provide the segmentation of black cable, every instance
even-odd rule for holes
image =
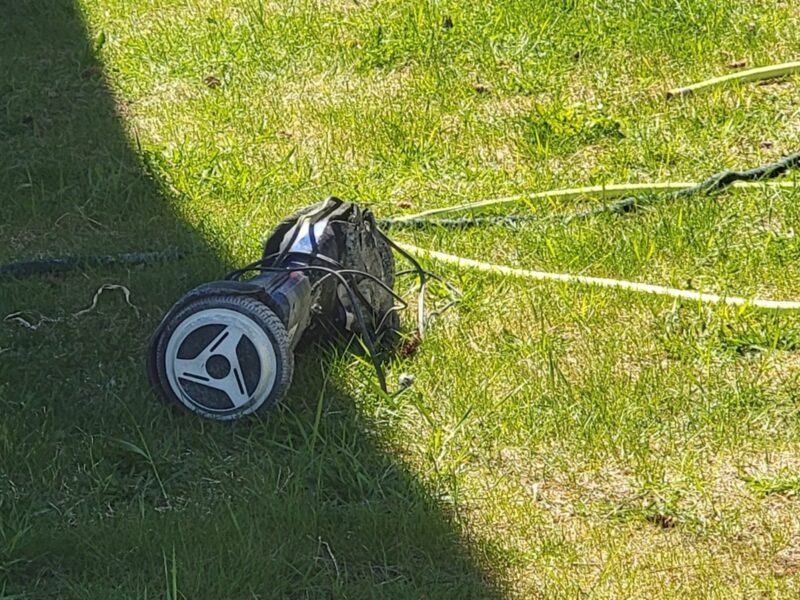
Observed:
[[[425,324],[424,312],[425,294],[427,287],[427,277],[428,273],[413,256],[397,244],[382,231],[376,227],[377,234],[393,249],[403,256],[412,266],[417,273],[420,281],[418,292],[418,331],[421,338],[424,334]]]
[[[188,254],[174,247],[166,250],[146,252],[136,252],[111,255],[85,256],[71,256],[44,258],[35,260],[14,262],[4,265],[0,265],[0,280],[20,278],[28,276],[70,271],[83,268],[88,268],[121,265],[131,266],[146,265],[169,260],[183,259]]]
[[[295,251],[287,252],[285,250],[249,264],[228,274],[225,279],[238,279],[249,271],[289,272],[296,271],[316,271],[325,273],[325,277],[334,276],[341,282],[348,296],[382,390],[388,394],[385,376],[377,354],[375,342],[373,338],[375,334],[368,325],[356,296],[369,307],[369,303],[357,287],[354,289],[344,275],[367,278],[377,284],[405,309],[409,306],[405,300],[378,277],[368,272],[355,269],[345,269],[341,263],[323,255]],[[177,249],[168,249],[163,251],[126,253],[115,255],[81,256],[68,256],[18,262],[0,266],[0,280],[47,273],[62,272],[91,267],[121,265],[145,265],[167,260],[184,258],[188,254]],[[300,265],[281,267],[272,266],[278,259],[293,255],[317,259],[332,265],[328,267],[312,265]],[[419,264],[411,258],[412,263],[420,270]]]
[[[615,213],[631,212],[643,204],[640,197],[629,196],[595,208],[560,215],[541,217],[530,215],[487,216],[451,218],[421,217],[411,219],[389,218],[378,221],[379,225],[385,228],[405,228],[418,229],[434,226],[445,228],[466,228],[484,225],[514,226],[522,222],[560,219],[567,223],[571,221],[600,215],[608,212]],[[778,161],[745,171],[726,170],[713,175],[695,185],[656,197],[664,201],[668,201],[686,197],[701,193],[710,194],[728,187],[738,181],[761,181],[775,178],[800,164],[800,152],[785,157]]]
[[[776,178],[800,163],[800,153],[795,153],[775,162],[745,171],[726,170],[713,175],[693,186],[665,194],[662,198],[666,201],[687,197],[701,193],[710,194],[728,187],[737,181],[761,181]],[[622,213],[634,210],[639,206],[637,196],[624,198],[597,208],[578,212],[566,216],[566,222],[581,218],[586,218],[599,215],[607,212]]]
[[[514,226],[522,222],[530,221],[553,220],[553,216],[542,217],[531,215],[505,215],[503,216],[489,216],[446,218],[422,217],[406,220],[392,218],[380,220],[379,225],[386,228],[423,229],[433,226],[452,229],[464,229],[477,226],[489,225],[508,226]]]
[[[388,393],[382,366],[376,352],[376,347],[372,336],[378,333],[371,330],[364,317],[360,306],[355,298],[356,294],[366,306],[370,306],[369,302],[364,298],[357,286],[355,288],[345,279],[344,274],[355,275],[367,278],[373,281],[386,291],[406,309],[408,303],[376,276],[368,272],[354,269],[346,269],[341,263],[325,255],[299,251],[283,251],[266,256],[228,274],[225,279],[238,279],[245,273],[252,270],[274,272],[315,271],[326,273],[324,277],[333,276],[338,278],[342,284],[351,302],[363,338],[382,390]],[[312,260],[316,259],[331,264],[333,268],[324,267],[316,265],[286,265],[282,267],[276,267],[275,263],[294,256],[303,257]]]
[[[342,274],[340,270],[326,267],[311,265],[299,265],[279,267],[261,265],[255,266],[250,270],[256,270],[268,272],[281,272],[285,273],[311,271],[323,272],[338,278],[347,293],[357,321],[369,355],[379,381],[381,389],[384,393],[389,393],[386,383],[385,375],[377,353],[375,344],[369,327],[364,317],[359,304],[356,300],[355,294],[350,284]]]
[[[119,265],[145,265],[167,260],[181,259],[189,254],[177,249],[170,249],[153,252],[136,252],[113,255],[51,257],[28,261],[23,261],[0,265],[0,279],[17,278],[34,275],[69,271],[82,268]],[[800,164],[800,153],[795,153],[775,162],[745,171],[726,170],[712,176],[694,186],[665,194],[662,199],[671,200],[700,193],[708,194],[725,188],[737,181],[759,181],[775,178]],[[483,225],[496,225],[511,226],[528,221],[553,220],[559,216],[511,215],[499,216],[463,217],[452,219],[441,219],[433,217],[421,217],[409,220],[390,218],[376,220],[377,225],[384,228],[425,228],[433,225],[445,228],[464,228]],[[565,222],[599,215],[607,212],[620,213],[631,211],[641,205],[641,197],[630,196],[593,209],[575,212],[560,216]],[[403,251],[378,229],[379,233],[399,252],[409,259],[409,255]]]
[[[408,305],[407,302],[378,277],[368,272],[355,269],[346,269],[342,264],[327,256],[299,251],[293,251],[287,254],[279,253],[269,255],[231,272],[226,275],[224,279],[231,280],[238,280],[244,274],[251,271],[265,270],[261,267],[273,267],[277,261],[272,259],[295,255],[313,259],[317,259],[327,262],[340,272],[349,274],[358,275],[369,279],[378,285],[400,303],[406,309]],[[362,300],[367,304],[366,300],[362,296]]]
[[[344,268],[344,265],[333,259],[324,255],[300,251],[284,252],[271,254],[231,272],[224,278],[236,281],[249,271],[270,272],[316,271],[325,273],[324,277],[333,276],[339,279],[348,295],[382,390],[388,394],[384,373],[376,352],[376,348],[373,336],[377,334],[368,325],[355,298],[356,294],[369,307],[369,303],[361,294],[357,286],[353,287],[345,277],[347,275],[362,277],[369,279],[377,284],[399,302],[402,308],[408,308],[407,302],[375,275],[361,270]],[[410,262],[413,268],[407,273],[415,273],[420,279],[419,295],[421,312],[418,326],[421,335],[424,331],[425,323],[438,313],[433,313],[426,319],[424,313],[424,298],[428,277],[442,282],[452,294],[459,291],[443,278],[425,270],[415,258],[389,238],[380,230],[375,231],[394,249]],[[328,263],[332,268],[315,265],[292,265],[276,266],[277,261],[283,262],[296,256]],[[453,298],[438,314],[455,303]],[[386,319],[385,314],[380,322]],[[396,306],[389,310],[397,310]]]

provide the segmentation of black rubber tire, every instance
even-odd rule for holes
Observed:
[[[200,298],[184,307],[170,318],[160,335],[152,342],[148,359],[148,373],[151,385],[161,399],[169,404],[213,420],[227,421],[240,419],[266,410],[278,403],[287,393],[291,384],[294,365],[294,355],[290,348],[287,331],[278,316],[262,303],[250,296],[211,296]],[[275,382],[267,397],[238,412],[222,413],[206,412],[202,408],[187,406],[176,397],[170,386],[166,371],[165,357],[168,341],[180,323],[193,314],[206,309],[223,308],[238,312],[246,316],[260,327],[267,335],[271,341],[276,354],[276,371]]]

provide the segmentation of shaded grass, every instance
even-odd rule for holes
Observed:
[[[3,323],[0,338],[0,393],[5,417],[0,428],[0,588],[4,596],[69,598],[151,596],[224,598],[294,596],[370,597],[376,588],[388,597],[493,595],[489,583],[461,545],[448,516],[401,465],[393,463],[373,424],[356,412],[357,401],[336,382],[352,360],[318,352],[298,367],[297,380],[309,382],[291,404],[261,423],[219,428],[177,415],[153,401],[142,373],[147,338],[162,313],[184,290],[225,270],[224,261],[175,214],[174,185],[152,153],[133,154],[117,119],[121,104],[113,102],[86,41],[109,36],[87,34],[76,9],[65,5],[55,12],[45,3],[27,3],[11,10],[3,24],[3,64],[13,67],[7,79],[8,101],[0,142],[9,161],[2,172],[4,260],[52,252],[86,253],[179,246],[194,252],[188,260],[141,269],[101,270],[0,284],[2,316],[17,310],[40,328],[30,330],[11,320]],[[76,318],[96,288],[109,280],[131,288],[138,311],[104,294],[97,309]],[[54,96],[42,91],[42,85],[53,85]],[[317,425],[314,416],[320,409],[324,418]]]

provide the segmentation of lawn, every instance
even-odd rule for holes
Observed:
[[[107,267],[0,282],[0,320],[0,342],[0,598],[663,598],[796,597],[800,594],[800,321],[797,314],[700,305],[616,290],[514,280],[427,263],[465,291],[463,301],[435,322],[417,354],[389,364],[389,381],[413,373],[415,385],[394,398],[378,394],[370,366],[346,352],[312,348],[300,356],[293,388],[283,405],[251,421],[222,426],[169,410],[153,398],[143,370],[148,335],[180,293],[258,256],[259,240],[289,212],[333,194],[367,203],[382,217],[498,196],[606,183],[698,180],[724,168],[748,168],[800,150],[800,77],[722,87],[667,101],[666,89],[729,72],[736,61],[753,67],[798,59],[800,10],[792,0],[490,0],[483,2],[372,0],[22,0],[5,6],[0,17],[0,264],[34,257],[182,248],[189,257],[143,267]],[[505,265],[619,278],[742,296],[800,299],[800,191],[751,188],[672,202],[630,214],[453,231],[436,228],[392,233],[400,241]],[[516,207],[547,216],[598,202],[587,198]],[[95,309],[80,314],[103,284],[126,286],[133,308],[116,289],[101,294]]]

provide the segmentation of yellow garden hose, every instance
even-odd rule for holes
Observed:
[[[782,77],[800,71],[800,62],[789,62],[780,64],[750,69],[727,75],[709,79],[686,86],[671,89],[666,93],[667,98],[682,96],[704,89],[733,81],[744,82],[756,81],[773,78]]]
[[[613,288],[714,304],[723,304],[737,306],[749,306],[763,309],[784,311],[791,310],[800,310],[800,301],[784,300],[775,300],[755,298],[750,299],[734,296],[725,296],[631,281],[597,277],[522,269],[488,263],[396,242],[405,251],[419,258],[426,258],[453,265],[490,273],[526,279],[581,284],[602,287]]]

